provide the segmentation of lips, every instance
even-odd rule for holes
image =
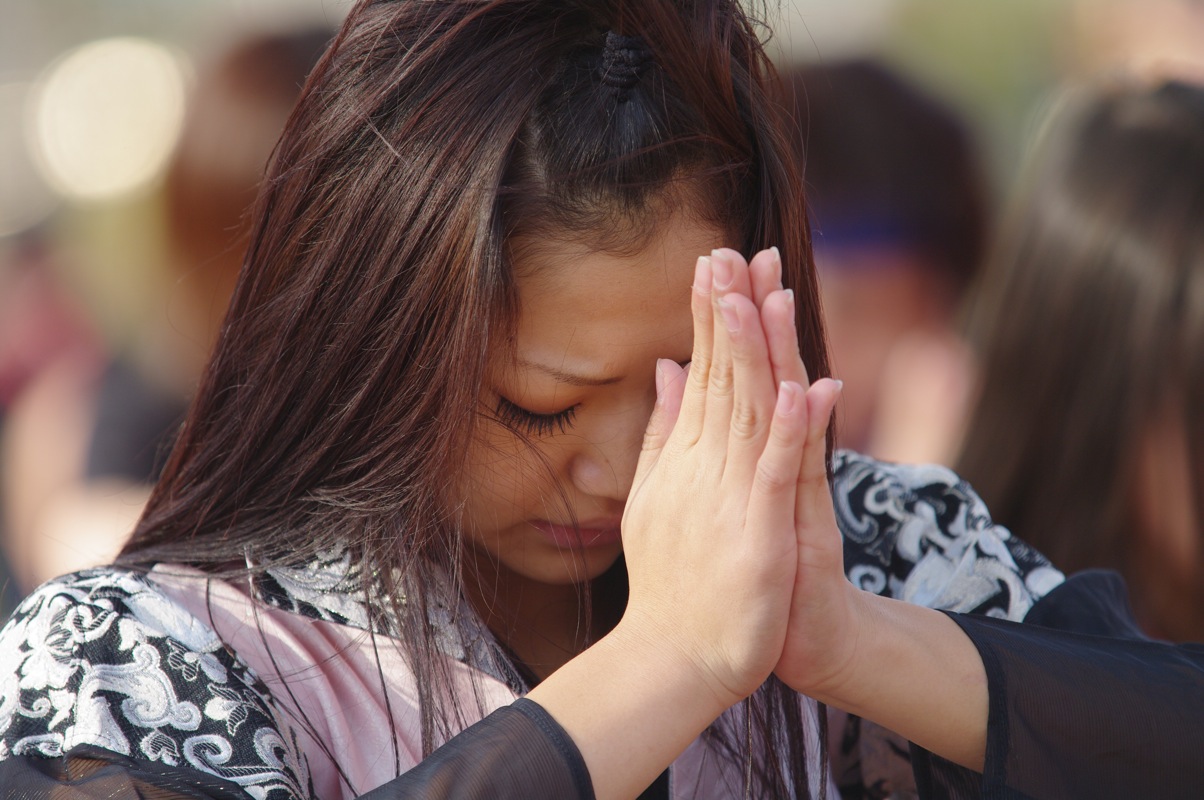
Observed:
[[[535,521],[531,523],[550,543],[557,547],[565,549],[575,549],[616,546],[621,543],[621,530],[619,518],[582,521],[576,527],[542,520]]]

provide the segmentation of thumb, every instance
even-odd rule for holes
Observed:
[[[795,519],[797,530],[801,533],[833,516],[831,495],[827,480],[826,445],[826,432],[843,386],[842,382],[825,377],[812,385],[805,394],[808,418],[808,427],[803,457],[798,479]]]
[[[644,436],[642,449],[636,473],[638,479],[656,460],[671,435],[681,409],[689,366],[683,367],[670,359],[657,359],[655,380],[657,399]]]

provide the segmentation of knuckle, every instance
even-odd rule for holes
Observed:
[[[825,469],[821,465],[819,470],[805,460],[797,476],[797,486],[802,487],[818,486],[821,482],[826,488],[827,484],[827,474]]]
[[[729,424],[733,435],[742,440],[752,440],[758,438],[762,432],[764,425],[764,420],[755,407],[746,403],[738,402],[733,407]]]
[[[796,426],[784,423],[780,418],[775,418],[770,425],[769,439],[773,446],[785,450],[794,450],[807,444],[805,431]]]
[[[774,496],[787,492],[795,487],[795,476],[787,474],[778,464],[763,461],[758,464],[754,477],[754,485],[757,491],[763,495]]]
[[[700,357],[696,352],[686,372],[687,378],[687,386],[693,390],[702,392],[706,390],[710,380],[711,364],[709,359]]]
[[[664,458],[671,462],[675,462],[679,461],[688,454],[691,446],[689,442],[679,440],[676,436],[669,440],[661,450],[660,457]]]
[[[711,394],[721,397],[730,397],[734,391],[734,374],[731,362],[718,362],[710,364],[708,389]]]

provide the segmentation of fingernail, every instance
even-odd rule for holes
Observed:
[[[838,392],[842,392],[843,388],[843,380],[834,380]]]
[[[737,309],[725,299],[721,298],[717,303],[725,324],[729,332],[734,333],[739,331],[741,327],[741,323]]]
[[[779,390],[776,405],[776,413],[780,416],[788,416],[793,410],[797,401],[797,391],[794,383],[784,381],[779,384]]]
[[[782,291],[784,291],[786,302],[788,307],[793,308],[794,304],[794,293],[792,289],[786,289]]]
[[[710,260],[711,262],[714,286],[718,289],[723,290],[729,289],[732,285],[734,281],[733,269],[730,260],[724,254],[717,250],[712,251]]]
[[[783,272],[782,261],[780,251],[776,245],[770,248],[774,254],[775,258],[777,281],[779,286],[783,286]]]
[[[694,289],[704,295],[709,295],[712,288],[712,263],[710,258],[706,256],[700,256],[696,265]]]

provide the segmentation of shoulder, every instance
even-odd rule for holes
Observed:
[[[914,524],[918,518],[928,518],[939,528],[953,535],[987,528],[992,524],[986,506],[969,485],[949,468],[933,464],[904,464],[880,461],[859,453],[844,450],[835,452],[833,460],[833,493],[839,522],[847,537],[865,541],[878,538],[903,526]]]
[[[13,756],[58,757],[80,746],[98,747],[134,758],[194,769],[249,787],[254,785],[264,797],[309,797],[307,770],[288,726],[281,720],[276,703],[252,671],[224,645],[212,628],[172,600],[146,574],[118,568],[98,568],[58,578],[30,593],[0,633],[0,759]]]
[[[837,521],[845,540],[846,572],[851,580],[867,590],[943,610],[981,613],[1021,620],[1035,601],[1064,580],[1045,557],[1003,527],[994,524],[982,499],[955,472],[943,466],[886,463],[849,451],[837,451],[833,463],[833,496]]]

